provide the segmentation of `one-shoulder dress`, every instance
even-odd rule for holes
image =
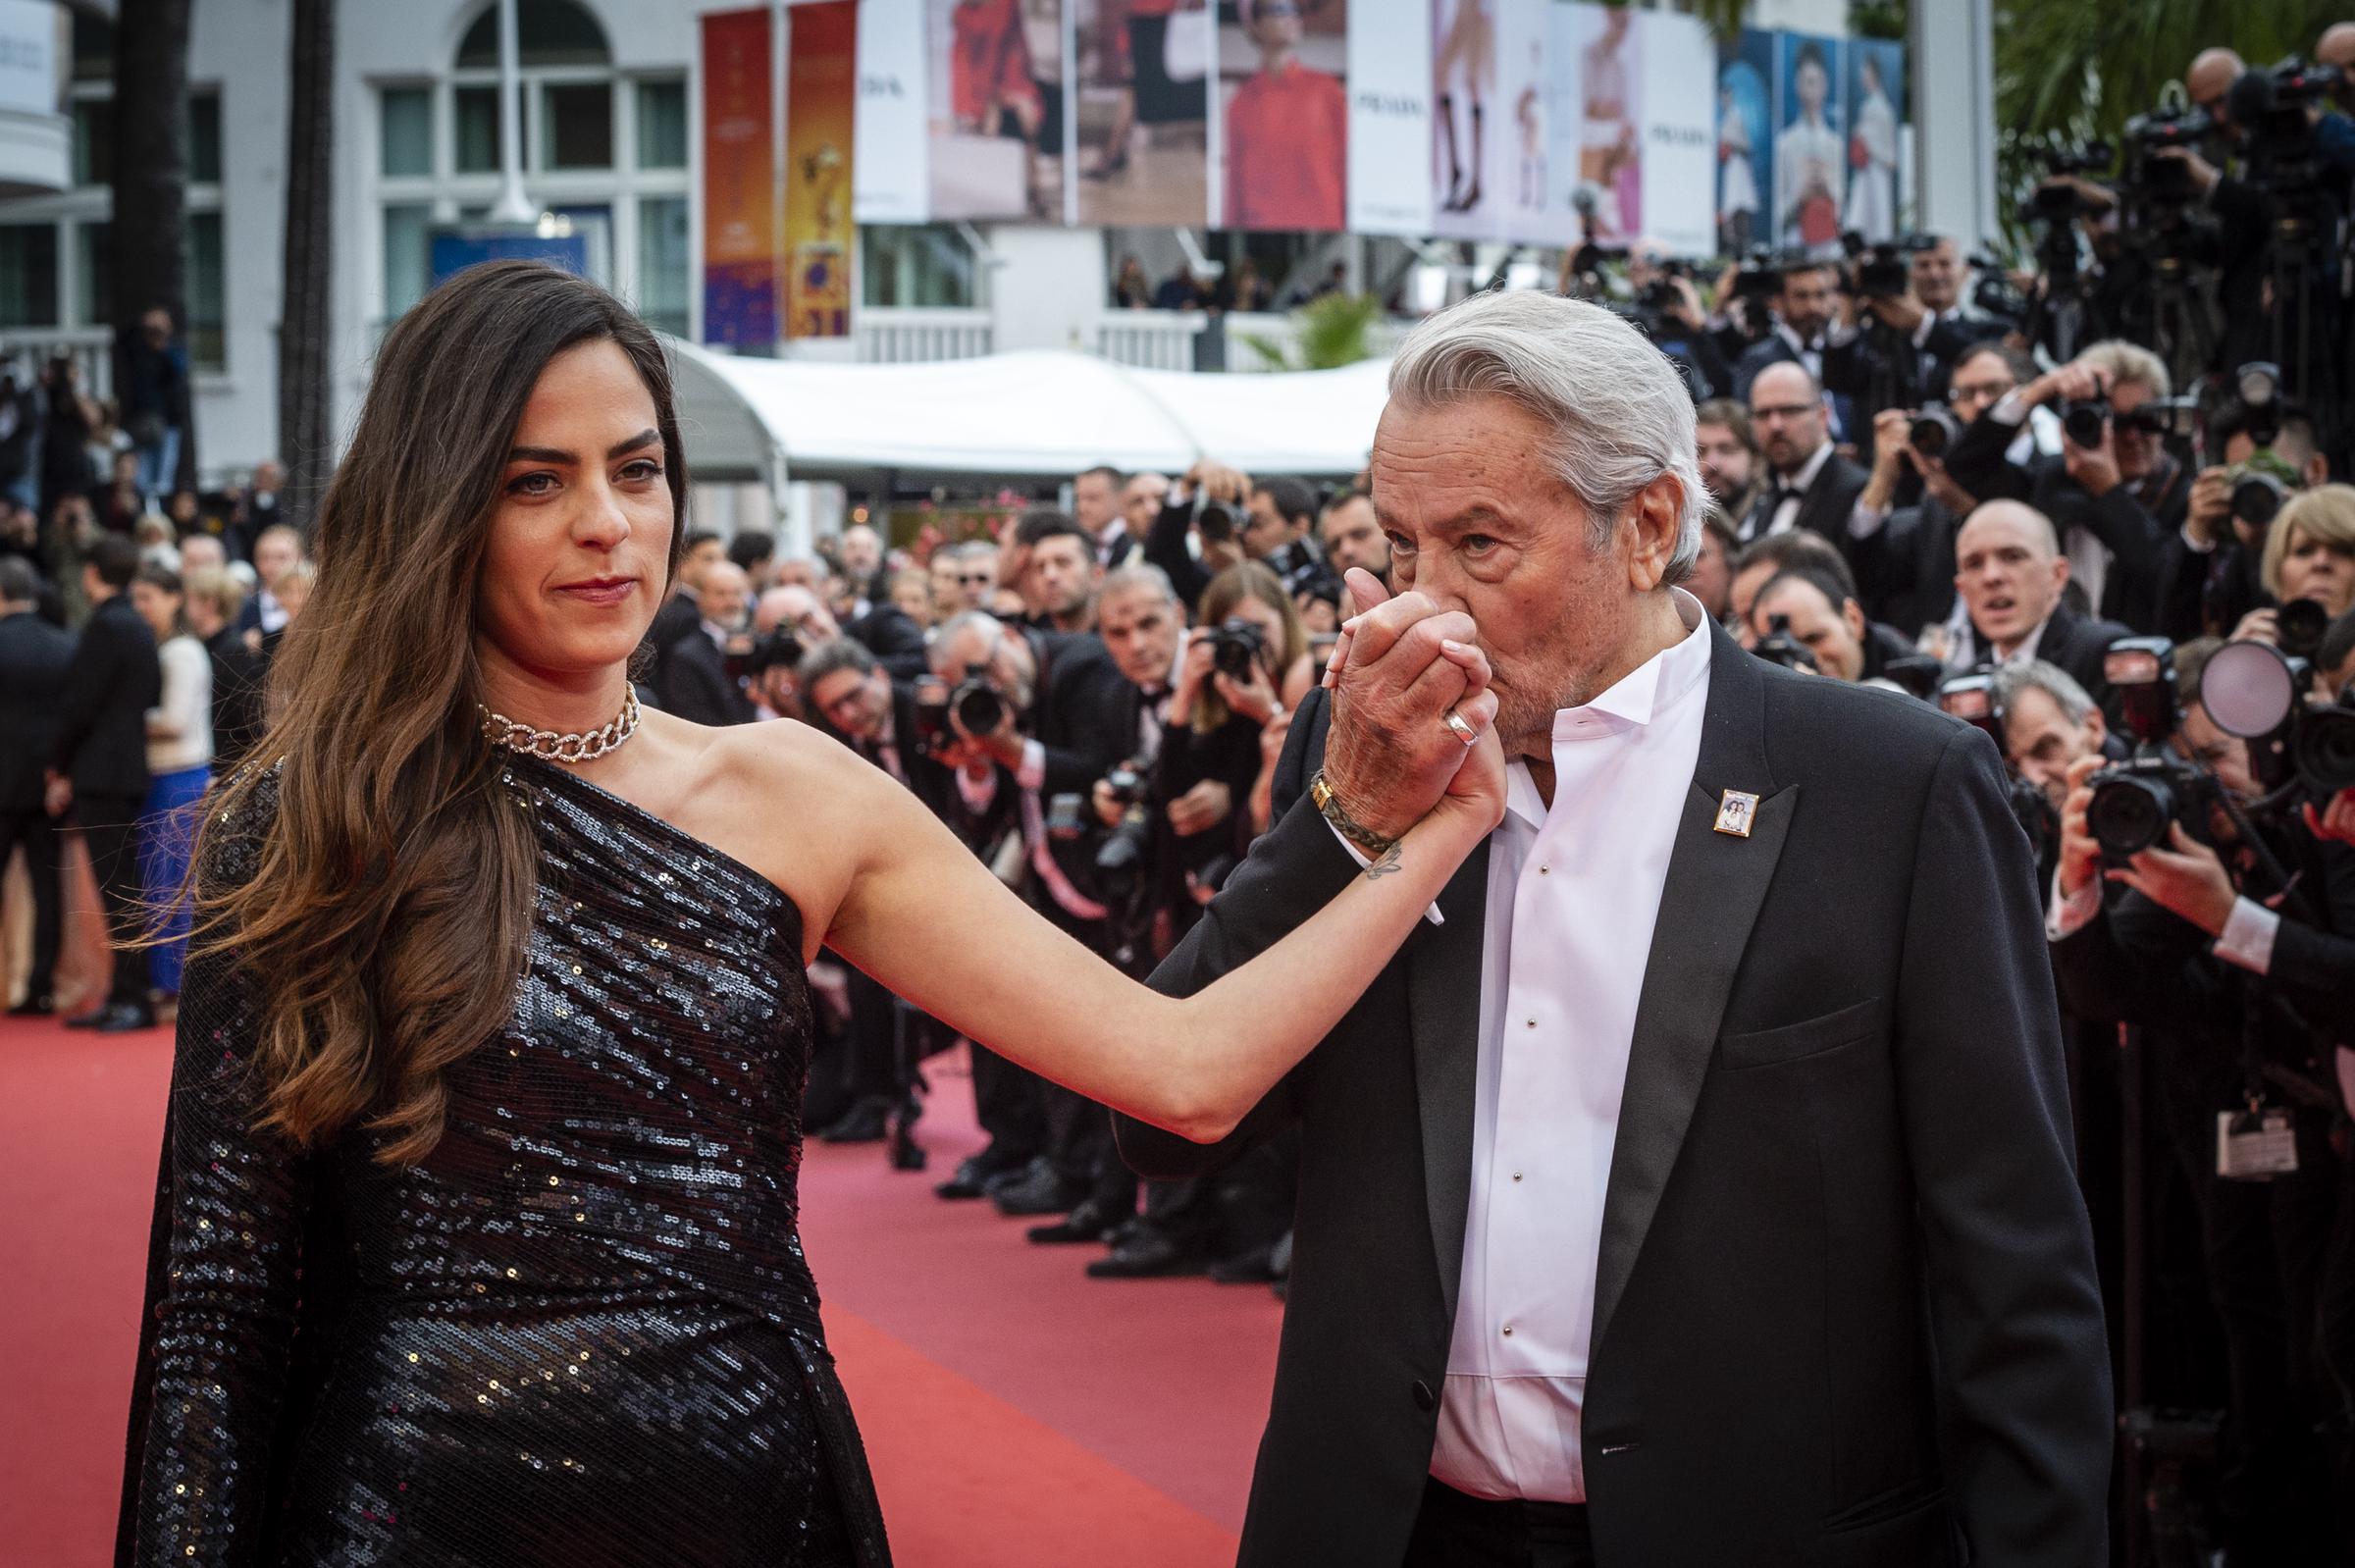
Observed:
[[[812,1035],[798,909],[775,885],[708,845],[555,765],[515,756],[501,777],[534,823],[542,864],[528,957],[508,1025],[448,1071],[446,1131],[428,1159],[402,1171],[376,1162],[377,1135],[352,1129],[308,1154],[254,1126],[253,1019],[234,952],[194,960],[183,987],[133,1406],[118,1562],[147,1567],[459,1564],[524,1568],[886,1564],[889,1556],[865,1459],[828,1352],[797,1228],[802,1102]],[[208,840],[207,877],[247,875],[275,803],[267,780],[244,820]]]

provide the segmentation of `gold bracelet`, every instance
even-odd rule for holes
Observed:
[[[1310,782],[1310,797],[1322,815],[1339,834],[1373,858],[1378,859],[1397,845],[1397,839],[1377,833],[1354,820],[1342,806],[1324,772],[1321,768]]]

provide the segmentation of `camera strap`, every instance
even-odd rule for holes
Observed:
[[[1021,793],[1022,838],[1028,847],[1031,865],[1052,898],[1069,915],[1082,921],[1099,922],[1110,916],[1108,908],[1086,897],[1075,887],[1052,855],[1038,790],[1025,788]]]

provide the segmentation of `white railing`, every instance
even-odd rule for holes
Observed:
[[[74,359],[79,367],[81,390],[93,398],[104,399],[112,396],[113,334],[109,327],[86,328],[32,328],[0,332],[0,358],[14,365],[24,377],[37,376],[47,359],[60,354]]]
[[[1095,350],[1103,358],[1135,368],[1191,372],[1196,366],[1196,340],[1209,320],[1200,312],[1145,311],[1123,311],[1102,317],[1097,325]]]
[[[992,352],[993,333],[989,311],[977,309],[903,307],[864,307],[857,313],[858,359],[867,362],[923,362],[978,357]]]

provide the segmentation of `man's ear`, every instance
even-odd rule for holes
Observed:
[[[1678,543],[1685,498],[1682,483],[1672,474],[1661,474],[1648,483],[1631,502],[1628,513],[1634,527],[1629,572],[1631,584],[1640,591],[1655,590],[1664,582]]]

